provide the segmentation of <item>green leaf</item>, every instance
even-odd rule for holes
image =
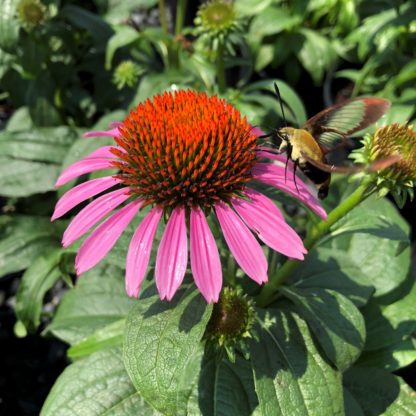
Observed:
[[[47,333],[51,333],[57,337],[72,345],[79,342],[92,334],[99,329],[124,318],[135,303],[140,302],[127,296],[124,287],[124,272],[119,268],[102,264],[83,274],[78,280],[74,289],[72,289],[65,294],[52,322],[46,329]]]
[[[76,27],[87,30],[91,35],[95,43],[99,45],[105,43],[107,39],[112,35],[112,31],[109,25],[97,15],[83,8],[73,5],[66,5],[60,10],[59,16],[67,19]]]
[[[109,40],[106,51],[105,64],[105,69],[110,71],[112,62],[115,52],[120,48],[129,45],[140,37],[140,33],[129,26],[122,26],[117,28],[116,27],[116,32]]]
[[[364,346],[365,338],[365,327],[364,318],[352,302],[342,295],[332,290],[315,288],[303,289],[298,289],[287,287],[282,287],[281,292],[294,303],[298,312],[307,322],[328,358],[340,371],[344,371],[348,368],[357,360]]]
[[[269,309],[268,312],[259,312],[260,320],[260,327],[257,332],[259,341],[251,341],[251,358],[255,380],[255,386],[260,406],[261,414],[266,415],[286,416],[323,415],[344,415],[343,396],[341,381],[341,374],[335,370],[322,358],[313,341],[306,323],[295,314],[282,310],[275,310]]]
[[[124,331],[126,319],[123,318],[97,330],[93,334],[82,340],[68,349],[67,354],[71,359],[77,359],[96,352],[108,347],[121,346],[123,341]]]
[[[16,297],[16,305],[15,309],[17,317],[24,325],[28,332],[34,332],[40,323],[40,318],[42,309],[43,299],[46,293],[55,283],[61,276],[61,272],[58,266],[63,250],[59,248],[48,251],[36,259],[25,272],[22,277]]]
[[[5,215],[0,218],[0,276],[26,269],[34,262],[37,257],[51,249],[59,247],[60,243],[61,230],[59,226],[51,223],[49,217],[22,216],[24,215],[7,216]]]
[[[383,370],[372,368],[367,368],[353,367],[344,374],[344,384],[347,389],[359,404],[363,412],[367,416],[376,416],[380,415],[387,416],[414,416],[416,413],[416,401],[414,397],[414,392],[403,382],[397,377]]]
[[[55,383],[46,400],[40,414],[42,416],[72,416],[76,415],[89,416],[156,416],[160,414],[151,409],[139,395],[130,381],[123,364],[121,349],[114,348],[98,352],[67,367]]]
[[[14,132],[5,131],[0,134],[0,186],[2,195],[10,197],[22,197],[53,190],[55,182],[61,170],[61,163],[67,152],[69,147],[78,135],[74,129],[64,127],[46,128],[28,131]]]
[[[378,350],[382,348],[388,347],[411,336],[416,329],[416,287],[415,283],[409,293],[405,296],[392,304],[385,306],[381,306],[375,301],[370,302],[362,311],[366,321],[367,335],[367,340],[365,350],[368,351]]]
[[[376,350],[366,351],[362,354],[357,362],[357,365],[367,367],[373,367],[382,368],[391,372],[407,366],[416,361],[416,343],[414,339],[407,338],[407,339],[396,342],[398,343],[393,343],[382,349]]]
[[[180,383],[186,370],[202,347],[201,340],[212,309],[195,289],[188,289],[177,294],[171,303],[161,302],[157,296],[138,302],[128,315],[124,348],[124,360],[126,368],[136,388],[143,398],[156,409],[167,415],[173,415],[182,414],[182,407],[191,393],[192,385]]]
[[[258,405],[257,397],[255,393],[253,375],[250,362],[246,360],[239,355],[236,355],[236,362],[232,363],[225,357],[220,358],[210,355],[205,357],[201,364],[201,368],[198,374],[199,383],[196,383],[195,389],[188,404],[187,415],[200,414],[214,416],[250,416]]]
[[[30,117],[29,111],[28,107],[20,107],[12,114],[7,123],[5,131],[10,132],[15,132],[28,131],[34,128],[33,123]]]
[[[235,3],[235,7],[237,12],[242,15],[250,16],[254,16],[259,13],[260,13],[265,9],[270,6],[273,2],[273,0],[259,0],[255,2],[251,0],[237,0]]]
[[[304,36],[304,41],[300,50],[298,53],[298,57],[303,66],[309,73],[316,84],[318,84],[322,81],[325,71],[329,69],[334,62],[336,58],[335,50],[329,40],[315,31],[304,28],[299,31]]]
[[[370,198],[353,210],[334,226],[332,230],[334,237],[329,236],[321,241],[320,246],[332,249],[344,251],[360,268],[362,273],[366,275],[375,289],[375,297],[383,297],[390,294],[406,280],[410,266],[410,252],[408,235],[409,227],[391,203],[384,199]],[[366,218],[365,223],[360,217]]]
[[[343,393],[344,393],[345,416],[364,416],[364,414],[359,404],[356,400],[346,388],[344,387]]]
[[[268,91],[274,94],[274,81],[278,86],[284,103],[289,109],[289,113],[286,111],[286,117],[300,126],[304,124],[307,118],[305,109],[301,100],[298,95],[285,81],[271,79],[269,80],[259,81],[252,83],[243,90],[247,94],[261,90]],[[282,117],[280,107],[276,98],[275,111]]]
[[[153,7],[157,4],[157,0],[95,0],[94,2],[103,9],[104,15],[103,17],[109,22],[113,24],[120,24],[120,22],[125,22],[130,16],[132,11],[138,9],[148,9]]]
[[[268,36],[277,34],[285,30],[289,30],[298,25],[301,24],[301,18],[297,15],[291,16],[284,8],[270,7],[257,14],[256,14],[251,23],[250,33],[255,36]]]
[[[292,284],[299,288],[327,288],[338,292],[350,299],[356,306],[364,306],[374,291],[367,276],[361,269],[360,264],[353,258],[343,251],[335,249],[317,246],[310,251],[305,259],[296,271],[296,281]]]
[[[20,25],[16,17],[16,8],[19,2],[18,0],[2,0],[1,4],[0,23],[0,48],[7,52],[11,53],[15,53],[18,40],[19,33],[19,29]]]

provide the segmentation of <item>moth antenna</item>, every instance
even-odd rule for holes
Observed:
[[[284,111],[283,103],[282,101],[280,92],[276,82],[274,82],[275,93],[278,100],[280,104],[282,114],[285,127],[287,127],[287,123]]]

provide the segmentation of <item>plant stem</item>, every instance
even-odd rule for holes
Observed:
[[[184,22],[185,18],[187,4],[187,0],[178,0],[178,2],[176,12],[176,17],[175,34],[178,35],[182,32]]]
[[[326,220],[321,221],[311,228],[311,229],[304,241],[305,248],[309,250],[324,236],[337,221],[343,217],[361,202],[367,198],[372,192],[368,190],[368,183],[364,180],[355,191],[337,207],[330,212]],[[256,298],[257,305],[261,307],[265,307],[275,300],[278,288],[291,276],[293,272],[302,262],[298,260],[288,259],[282,266],[275,275],[271,276],[270,280],[263,288]]]
[[[166,14],[166,9],[165,0],[159,0],[159,11],[161,26],[164,34],[167,35],[168,35],[168,28]]]
[[[219,41],[218,45],[216,61],[216,70],[217,74],[218,90],[219,94],[223,94],[224,93],[226,89],[225,74],[225,70],[224,55],[225,49],[223,41]]]

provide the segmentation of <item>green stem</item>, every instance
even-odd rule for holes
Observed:
[[[168,35],[168,28],[166,14],[166,9],[165,0],[159,0],[159,11],[161,26],[164,34],[167,35]]]
[[[185,18],[187,4],[187,0],[178,0],[177,8],[176,13],[176,17],[175,34],[177,35],[181,34],[182,31]]]
[[[343,217],[361,202],[371,195],[372,191],[368,191],[368,183],[364,180],[355,191],[337,207],[331,211],[325,221],[321,221],[312,227],[305,240],[304,241],[305,248],[309,250],[324,236],[337,221]],[[288,259],[282,266],[275,275],[271,276],[269,282],[265,285],[256,299],[257,306],[265,307],[275,300],[278,288],[292,275],[294,270],[301,264],[301,261]]]
[[[216,70],[217,74],[218,90],[219,94],[223,94],[224,93],[226,89],[225,74],[225,68],[224,55],[225,49],[223,41],[219,41],[218,45],[216,61]]]

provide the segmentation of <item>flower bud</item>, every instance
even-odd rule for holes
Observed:
[[[243,340],[248,337],[252,337],[251,331],[254,321],[255,311],[253,302],[239,289],[226,287],[223,291],[218,302],[214,306],[213,312],[210,320],[207,326],[206,333],[206,338],[219,348],[223,347],[226,351],[230,360],[234,361],[235,355],[234,350],[237,346],[244,354],[246,350]]]
[[[137,84],[139,77],[143,72],[142,68],[140,68],[137,64],[130,60],[127,60],[120,63],[115,70],[113,80],[114,84],[116,85],[118,89],[122,89],[126,86],[132,88]]]
[[[21,0],[17,6],[17,15],[20,22],[22,26],[29,30],[42,24],[46,19],[47,9],[45,5],[39,0]]]

